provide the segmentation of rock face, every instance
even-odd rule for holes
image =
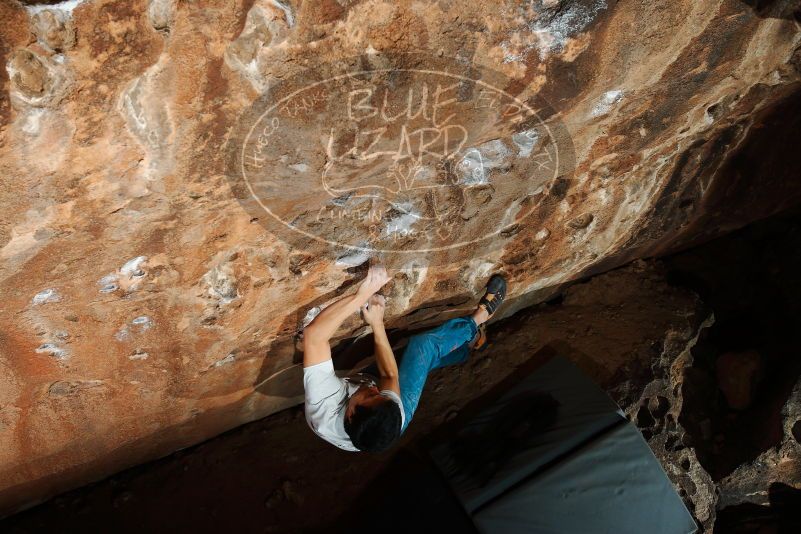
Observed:
[[[633,403],[625,403],[625,396],[619,399],[620,404],[627,404],[627,415],[638,426],[665,470],[695,518],[706,530],[710,530],[715,521],[717,504],[716,486],[709,474],[700,463],[693,448],[686,446],[690,443],[686,430],[680,422],[685,405],[682,387],[686,380],[685,374],[692,364],[692,349],[697,341],[698,333],[694,338],[689,340],[674,335],[667,339],[662,352],[652,368],[652,380],[644,385],[635,386],[636,380],[624,382],[621,389],[639,391],[640,397]],[[707,328],[714,323],[714,315],[701,324],[701,329]]]
[[[159,456],[301,401],[297,334],[316,311],[351,287],[370,256],[386,257],[398,270],[388,290],[388,323],[393,329],[425,326],[464,312],[490,272],[503,269],[511,277],[509,313],[547,298],[566,283],[636,258],[664,253],[747,223],[798,202],[801,65],[801,14],[795,2],[685,1],[676,2],[536,1],[523,8],[518,2],[242,1],[74,0],[66,2],[0,2],[0,177],[0,510],[7,511],[136,463]],[[370,74],[295,98],[292,83],[334,78],[358,70]],[[411,90],[427,87],[427,110],[395,120]],[[256,112],[283,101],[278,119],[293,126],[275,134]],[[253,168],[266,169],[255,193],[239,171],[248,155]],[[358,182],[370,195],[344,188],[362,177],[393,180],[397,187]],[[320,201],[349,211],[320,222]],[[355,316],[339,333],[343,340],[365,331]],[[379,82],[394,90],[389,97],[367,90]],[[669,415],[657,394],[649,413]],[[460,80],[450,90],[436,76]],[[457,240],[463,247],[451,254],[444,245]]]

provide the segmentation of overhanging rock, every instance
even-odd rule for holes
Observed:
[[[316,310],[347,290],[370,255],[372,239],[395,242],[393,252],[420,247],[401,262],[389,292],[388,323],[393,328],[419,327],[465,312],[491,271],[506,270],[511,282],[509,313],[550,296],[564,284],[642,256],[665,253],[772,213],[799,201],[799,19],[794,2],[780,0],[758,8],[740,1],[613,3],[602,0],[520,3],[455,1],[405,6],[376,1],[350,3],[259,0],[188,2],[161,0],[74,0],[67,2],[0,2],[0,177],[0,509],[8,511],[67,488],[168,453],[298,402],[296,334]],[[273,167],[299,183],[290,200],[267,205],[288,226],[310,234],[297,242],[267,228],[270,213],[251,210],[270,189],[244,196],[228,163],[244,114],[257,103],[280,97],[283,85],[307,72],[329,77],[356,71],[387,71],[380,81],[391,91],[387,116],[380,115],[384,92],[372,92],[371,100],[347,99],[359,85],[297,99],[285,112],[297,114],[281,151],[269,153]],[[413,69],[457,74],[463,83],[451,90],[453,118],[418,115],[406,127],[392,120],[416,79],[391,72]],[[341,181],[375,168],[370,202],[385,202],[373,232],[343,216],[313,231],[322,201],[345,203],[349,214],[361,213]],[[453,256],[412,243],[421,229],[433,240],[492,234],[492,239]],[[538,176],[529,159],[569,141],[570,164]],[[322,123],[339,131],[302,131],[304,109],[325,111]],[[381,119],[395,148],[374,150]],[[512,207],[492,200],[508,192],[504,184],[522,188]],[[539,112],[511,123],[511,103]],[[364,331],[355,316],[338,335],[356,337]],[[350,248],[318,241],[321,235],[348,237]],[[550,144],[536,125],[562,125]],[[414,185],[449,185],[423,194]],[[483,95],[474,88],[490,81],[494,89]]]

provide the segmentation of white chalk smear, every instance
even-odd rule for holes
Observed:
[[[139,316],[132,320],[132,325],[139,327],[140,331],[145,331],[149,329],[153,326],[153,320],[148,316]]]
[[[146,256],[139,256],[132,259],[125,263],[120,269],[120,273],[127,276],[132,277],[130,278],[144,276],[144,272],[141,268],[141,264],[148,260]]]
[[[23,132],[29,135],[34,136],[38,135],[41,131],[41,119],[46,110],[43,109],[32,109],[26,113],[22,128]]]
[[[130,325],[126,324],[119,329],[115,335],[115,338],[119,341],[125,341],[131,338],[131,330],[134,329],[135,333],[141,333],[150,329],[154,324],[152,319],[148,316],[140,316],[135,318],[131,321]]]
[[[491,171],[495,169],[501,170],[508,166],[508,158],[511,153],[508,147],[499,139],[494,139],[484,143],[477,147],[467,149],[456,167],[456,171],[460,174],[460,183],[467,185],[483,185],[489,183]]]
[[[607,91],[596,104],[591,111],[591,116],[596,117],[607,114],[613,106],[621,101],[624,93],[620,90],[613,90],[611,91]]]
[[[363,264],[369,260],[371,256],[369,249],[369,244],[366,244],[360,248],[363,250],[355,250],[348,253],[337,258],[335,264],[339,266],[355,267]]]
[[[407,213],[404,213],[398,217],[393,218],[387,221],[382,233],[385,236],[389,236],[395,234],[402,236],[408,235],[412,233],[414,224],[420,220],[420,216],[414,212]]]
[[[65,359],[68,355],[66,350],[52,343],[44,343],[38,347],[35,351],[38,353],[45,353],[50,355],[57,359]]]
[[[277,0],[270,0],[271,4],[276,7],[283,11],[285,18],[288,27],[293,27],[295,23],[293,14],[290,7],[281,2]]]
[[[109,293],[117,290],[119,287],[117,283],[118,279],[116,274],[111,273],[98,280],[97,284],[100,286],[99,292],[104,293]]]
[[[505,55],[504,62],[508,63],[524,60],[527,52],[536,48],[540,59],[544,59],[554,52],[561,52],[572,37],[584,31],[607,6],[606,0],[590,0],[586,2],[551,2],[539,0],[533,0],[532,5],[537,13],[537,18],[527,23],[522,32],[528,31],[531,35],[530,43],[522,46],[515,46],[511,41],[500,43]]]
[[[67,0],[54,4],[47,4],[25,5],[26,8],[31,15],[45,10],[55,10],[64,12],[70,15],[74,9],[87,0]]]
[[[475,148],[471,148],[465,154],[457,166],[457,170],[460,175],[460,183],[467,185],[475,185],[487,183],[487,178],[484,169],[483,159],[480,151]]]
[[[318,314],[322,311],[318,305],[308,310],[302,322],[302,328],[304,328],[310,324]]]
[[[130,334],[128,325],[123,325],[125,326],[121,327],[115,335],[115,338],[119,341],[124,341],[130,338]]]
[[[520,132],[512,135],[512,140],[518,148],[518,157],[523,158],[528,158],[539,139],[539,131],[535,128]]]
[[[235,362],[235,357],[233,353],[229,354],[224,358],[211,365],[214,367],[219,367]]]
[[[58,302],[62,299],[55,288],[48,288],[38,293],[33,297],[31,301],[33,305],[38,305],[47,303]]]

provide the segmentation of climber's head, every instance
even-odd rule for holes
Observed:
[[[399,407],[392,399],[381,394],[377,387],[364,385],[352,394],[349,400],[345,417],[345,430],[354,446],[361,451],[379,452],[388,449],[400,435],[401,425],[401,415]]]

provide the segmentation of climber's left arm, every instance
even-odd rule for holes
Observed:
[[[385,298],[380,295],[373,295],[362,308],[362,314],[366,322],[372,327],[374,338],[375,354],[379,375],[379,390],[388,390],[400,395],[398,366],[390,343],[387,336],[383,321],[385,306]]]

